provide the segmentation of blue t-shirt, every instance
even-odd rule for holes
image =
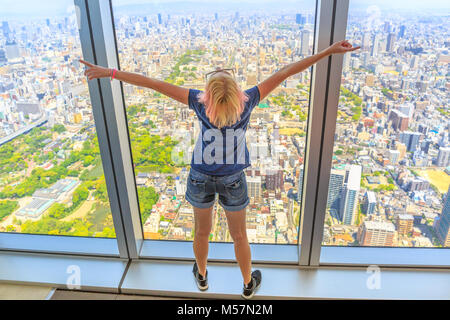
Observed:
[[[191,166],[193,169],[205,174],[217,176],[224,176],[234,174],[245,168],[250,166],[250,157],[246,142],[245,135],[248,125],[251,113],[255,106],[259,104],[260,96],[258,86],[253,87],[244,91],[249,98],[240,117],[240,120],[231,126],[227,126],[219,129],[211,123],[206,115],[205,105],[198,102],[198,95],[203,92],[195,89],[189,89],[189,108],[194,110],[199,120],[201,129],[192,157]]]

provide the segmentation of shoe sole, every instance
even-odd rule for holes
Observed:
[[[200,286],[196,280],[197,286],[199,289],[199,290],[204,291],[208,289],[209,287],[209,285],[205,286]]]
[[[195,281],[199,290],[204,291],[208,289],[209,288],[209,284],[208,284],[205,286],[201,286],[197,280],[196,275],[195,277],[195,273],[194,275],[193,273]]]
[[[252,299],[255,294],[255,293],[259,288],[261,284],[260,282],[260,284],[256,286],[255,290],[253,290],[252,294],[250,296],[246,296],[243,294],[241,294],[242,297],[247,300]]]

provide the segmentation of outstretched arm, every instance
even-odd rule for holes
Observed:
[[[188,99],[189,89],[174,85],[166,82],[141,75],[129,72],[117,70],[115,75],[115,79],[134,85],[142,87],[146,87],[157,91],[173,99],[185,104],[188,104]],[[83,60],[79,61],[84,64],[90,68],[85,71],[85,75],[87,75],[89,80],[100,78],[111,77],[111,69],[106,68],[92,64]]]
[[[316,54],[306,58],[297,62],[292,63],[284,67],[259,84],[258,83],[258,87],[260,94],[260,102],[273,90],[289,77],[303,71],[319,61],[320,60],[332,54],[339,53],[344,53],[356,50],[361,47],[353,47],[348,41],[344,40],[335,43],[331,46],[324,50]]]

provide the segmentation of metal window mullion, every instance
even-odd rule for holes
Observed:
[[[98,80],[101,90],[111,151],[120,210],[120,221],[123,226],[129,259],[135,259],[139,257],[139,252],[142,246],[143,236],[142,226],[140,218],[136,187],[132,163],[130,142],[125,109],[122,86],[118,80],[111,81],[108,77]],[[96,0],[87,0],[89,17],[92,25],[92,32],[97,64],[106,67],[118,69],[118,56],[114,31],[112,8],[110,1]]]
[[[302,212],[300,224],[301,240],[299,247],[299,265],[306,266],[310,266],[310,258],[312,246],[313,234],[313,229],[315,221],[315,210],[318,184],[320,157],[320,147],[322,143],[322,139],[326,98],[326,91],[329,68],[329,58],[321,60],[313,66],[310,96],[310,106],[308,120],[308,131],[306,149],[304,172],[304,179],[302,197]],[[334,0],[318,0],[316,7],[316,15],[314,47],[314,54],[330,46],[330,41],[332,29],[332,20],[334,4]]]
[[[319,266],[323,235],[329,184],[332,161],[337,115],[340,92],[341,81],[343,61],[343,54],[333,55],[330,60],[329,73],[327,87],[326,107],[324,114],[324,127],[322,143],[316,204],[315,213],[315,222],[313,228],[313,235],[310,262],[310,266]],[[347,26],[347,21],[349,5],[349,0],[335,0],[334,16],[332,20],[334,23],[332,31],[330,44],[345,39]]]
[[[98,80],[96,81],[89,81],[88,85],[92,107],[93,114],[99,146],[105,180],[113,221],[120,258],[128,258],[128,250],[126,245],[124,229],[121,220],[120,207],[116,182],[114,176],[114,171],[110,143],[104,109],[103,94]],[[74,0],[74,4],[76,9],[82,53],[85,60],[97,63],[97,60],[92,33],[92,28],[86,0]]]

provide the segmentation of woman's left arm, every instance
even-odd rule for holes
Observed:
[[[184,104],[188,104],[189,89],[175,85],[159,80],[134,73],[117,70],[114,76],[114,78],[133,85],[150,88]],[[85,61],[81,60],[79,61],[89,67],[85,72],[89,80],[100,78],[110,77],[112,73],[111,69],[106,68],[92,64]]]
[[[260,94],[260,102],[273,90],[277,87],[284,81],[291,76],[303,71],[319,61],[324,58],[332,54],[344,53],[354,51],[361,47],[353,47],[347,40],[343,40],[335,43],[333,45],[318,53],[296,62],[290,64],[284,67],[259,84],[258,83],[258,87]]]

